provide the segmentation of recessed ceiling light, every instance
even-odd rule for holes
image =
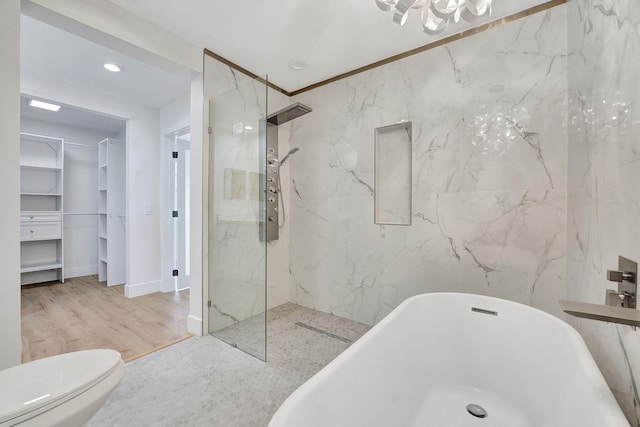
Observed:
[[[306,69],[307,65],[307,64],[301,61],[297,60],[290,60],[288,64],[289,68],[294,69],[292,70],[300,71]]]
[[[31,99],[29,102],[30,106],[47,110],[57,112],[61,107],[61,106],[41,101]]]
[[[249,125],[247,125],[243,127],[245,128],[243,129],[248,130],[253,130],[253,127]]]
[[[104,63],[104,68],[109,71],[114,72],[120,72],[121,70],[121,68],[115,64],[110,63],[106,63],[105,65]]]

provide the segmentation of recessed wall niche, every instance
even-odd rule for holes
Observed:
[[[392,125],[381,127],[375,129],[375,182],[374,223],[384,225],[411,225],[412,197],[412,122],[402,122]]]

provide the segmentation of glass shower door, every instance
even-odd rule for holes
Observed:
[[[265,158],[266,140],[265,123],[267,100],[267,87],[264,80],[254,80],[210,100],[209,191],[208,241],[209,247],[209,332],[218,338],[262,360],[266,360],[266,245],[264,221],[265,203]]]

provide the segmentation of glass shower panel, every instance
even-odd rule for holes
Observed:
[[[254,80],[210,100],[209,190],[209,300],[209,332],[218,338],[262,360],[266,360],[266,245],[264,221],[265,203],[265,160],[266,140],[265,123],[267,99],[267,87],[264,80]]]

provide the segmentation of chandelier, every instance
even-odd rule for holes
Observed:
[[[402,26],[406,22],[410,9],[421,9],[421,20],[424,32],[430,35],[436,35],[442,33],[452,21],[455,23],[459,22],[461,18],[466,22],[471,23],[482,16],[490,16],[492,11],[492,0],[375,0],[378,7],[384,11],[393,11],[393,21]]]

